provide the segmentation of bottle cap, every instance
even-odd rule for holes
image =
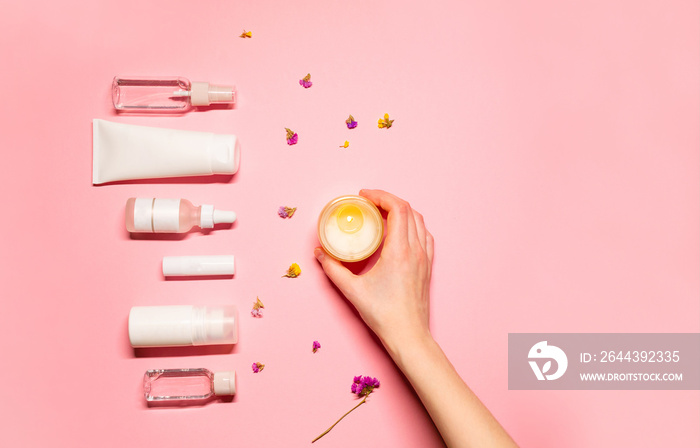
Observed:
[[[236,212],[231,211],[227,211],[214,209],[213,214],[213,220],[215,224],[222,223],[234,223],[237,218]]]
[[[233,255],[216,255],[212,256],[176,256],[164,257],[162,263],[163,276],[189,276],[224,275],[233,276],[235,273],[235,260]]]
[[[206,82],[191,82],[191,104],[194,106],[207,106],[211,104],[232,104],[236,102],[236,93],[235,88],[231,86],[211,85]]]
[[[213,228],[215,224],[224,223],[233,223],[236,219],[236,213],[231,211],[215,210],[213,206],[204,204],[201,205],[200,220],[200,226],[202,229]]]
[[[235,395],[236,392],[235,371],[227,371],[223,372],[215,372],[213,384],[214,388],[214,394],[218,396],[223,395]]]
[[[210,159],[210,169],[212,174],[233,174],[237,172],[239,167],[241,150],[239,140],[235,135],[229,134],[211,134],[212,137],[208,148]]]
[[[128,322],[128,331],[132,347],[192,346],[190,345],[224,345],[236,343],[238,334],[237,323],[238,319],[235,306],[153,306],[133,307],[130,312]]]

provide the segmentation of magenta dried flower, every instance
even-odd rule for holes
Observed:
[[[346,124],[348,129],[352,129],[356,128],[358,123],[354,119],[352,115],[349,115],[349,117],[346,121]]]
[[[293,145],[297,143],[298,141],[298,134],[288,128],[285,128],[286,132],[287,132],[286,137],[288,146],[289,145]]]
[[[371,393],[376,389],[380,387],[380,383],[379,380],[373,377],[365,376],[355,376],[351,388],[351,392],[363,398],[358,404],[340,418],[324,432],[313,440],[312,443],[318,440],[332,430],[334,426],[338,424],[343,418],[363,404],[364,404]]]
[[[351,392],[358,395],[360,397],[365,397],[369,395],[374,389],[380,387],[380,382],[376,378],[367,376],[355,376],[353,382],[353,384],[351,388]]]
[[[315,353],[321,348],[321,344],[317,341],[313,341],[312,352]]]
[[[278,210],[278,214],[281,218],[285,219],[286,218],[290,218],[293,216],[297,209],[296,207],[291,208],[291,207],[284,206],[280,206]]]
[[[311,76],[309,72],[305,77],[299,80],[299,84],[305,88],[308,88],[312,86],[313,84],[310,80]]]
[[[256,362],[252,364],[252,369],[254,373],[258,373],[264,369],[265,365],[261,363],[257,362]]]

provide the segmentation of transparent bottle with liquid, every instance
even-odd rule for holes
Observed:
[[[236,219],[236,212],[219,210],[210,205],[194,206],[190,201],[183,199],[135,198],[129,198],[126,205],[125,222],[127,230],[132,233],[184,233],[197,226],[203,229],[213,228],[215,224],[224,223],[233,223]]]
[[[207,369],[201,368],[191,369],[156,369],[146,371],[143,380],[144,396],[147,401],[172,401],[195,400],[205,400],[213,396],[231,396],[236,394],[235,371],[218,372],[214,373]]]
[[[194,107],[207,106],[214,104],[234,104],[236,100],[236,90],[233,86],[213,85],[206,82],[192,82],[183,77],[137,77],[115,76],[112,85],[112,98],[115,109],[122,112],[155,113],[175,113],[188,111]]]

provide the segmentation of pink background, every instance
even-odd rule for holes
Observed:
[[[0,16],[1,184],[3,196],[0,327],[3,331],[0,405],[2,446],[304,446],[356,402],[349,392],[353,375],[369,374],[383,381],[375,396],[318,443],[324,446],[442,446],[442,441],[417,397],[346,301],[334,290],[314,259],[316,215],[329,199],[365,188],[381,188],[402,196],[421,212],[436,240],[431,322],[434,335],[468,383],[522,447],[699,446],[700,391],[507,391],[507,336],[509,332],[700,332],[700,159],[699,8],[697,1],[612,2],[400,1],[67,1],[57,2],[6,2]],[[243,146],[241,169],[232,179],[91,186],[91,121],[94,117],[142,125],[238,134]],[[240,342],[232,351],[213,349],[135,353],[128,345],[126,319],[132,305],[215,304],[233,302],[240,308]],[[115,74],[180,75],[195,80],[237,84],[241,100],[234,110],[210,110],[177,117],[126,117],[113,114],[109,86]],[[182,239],[130,239],[123,226],[124,203],[131,196],[180,197],[237,211],[240,220],[230,229],[188,234]],[[238,370],[238,394],[233,402],[214,402],[195,408],[147,408],[141,394],[141,378],[145,369],[181,367]],[[159,273],[162,256],[234,253],[238,270],[234,279],[165,281]],[[257,295],[266,304],[265,317],[256,321],[248,313]],[[300,207],[292,220],[282,220],[275,214],[280,204]],[[304,270],[299,279],[280,278],[293,261]],[[376,121],[386,112],[396,120],[391,130],[377,129]],[[297,146],[285,145],[285,126],[299,133]],[[314,87],[304,90],[297,82],[310,71]],[[360,125],[347,131],[344,121],[351,112]],[[254,375],[249,366],[258,360],[268,367]],[[310,353],[313,339],[324,345],[317,354]],[[252,31],[253,39],[238,38],[243,29]]]

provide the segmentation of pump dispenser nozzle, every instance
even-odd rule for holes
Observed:
[[[234,88],[230,86],[212,85],[206,82],[192,82],[191,93],[191,104],[194,106],[207,106],[211,104],[219,104],[236,103],[236,97]]]

